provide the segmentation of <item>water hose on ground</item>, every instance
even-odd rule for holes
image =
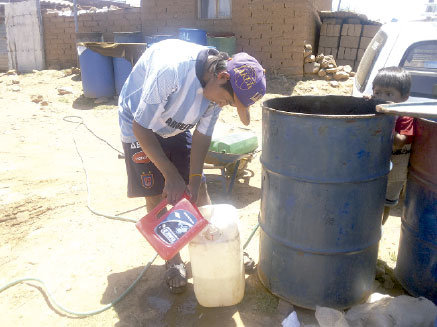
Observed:
[[[99,314],[111,308],[123,299],[136,285],[159,255],[156,253],[150,261],[145,266],[138,276],[128,288],[115,300],[99,309],[82,312],[74,311],[66,308],[57,302],[45,284],[41,279],[30,277],[24,277],[8,283],[0,287],[0,293],[18,284],[28,281],[32,281],[40,283],[42,285],[47,297],[51,304],[60,311],[76,316],[84,317]],[[138,221],[131,218],[100,213],[93,209],[91,205],[91,195],[88,176],[83,159],[78,149],[74,134],[73,135],[73,143],[74,141],[76,151],[81,161],[83,170],[86,178],[87,194],[87,208],[95,215],[111,219],[135,223]],[[95,134],[83,121],[82,117],[76,116],[66,116],[62,120],[73,123],[77,123],[76,129],[82,125],[92,134],[97,138],[105,143],[120,154],[125,155],[109,143]],[[244,250],[248,245],[259,227],[259,222],[253,229],[243,247]],[[78,121],[71,120],[73,119],[78,119]]]

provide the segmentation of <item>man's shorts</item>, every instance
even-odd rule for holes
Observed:
[[[128,197],[143,197],[154,196],[162,194],[165,183],[164,177],[158,169],[143,152],[138,141],[133,143],[123,143],[123,148],[125,156],[126,169],[128,178],[128,186],[127,193]],[[192,136],[190,132],[186,131],[175,136],[167,138],[163,138],[156,134],[155,135],[168,159],[173,163],[187,184],[189,183],[189,177],[190,157],[192,140]]]

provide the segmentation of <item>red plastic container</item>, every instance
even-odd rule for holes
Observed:
[[[185,194],[183,198],[167,212],[160,217],[157,216],[159,212],[169,204],[166,199],[159,204],[148,214],[136,223],[136,227],[158,253],[164,260],[169,260],[173,257],[208,224],[207,220],[203,218],[197,207],[189,201],[189,197]]]

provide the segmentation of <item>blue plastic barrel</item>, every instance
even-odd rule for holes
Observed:
[[[114,42],[117,43],[143,43],[144,41],[144,37],[142,33],[143,32],[138,31],[136,32],[114,32]]]
[[[190,28],[179,28],[179,39],[198,44],[203,45],[207,45],[207,34],[205,30]]]
[[[80,63],[81,75],[84,96],[90,98],[111,97],[115,95],[114,74],[112,57],[107,57],[82,46],[78,46],[79,62]]]
[[[412,295],[425,297],[437,304],[437,121],[422,119],[417,119],[417,130],[412,147],[404,208],[402,217],[401,234],[395,274],[402,286]]]
[[[127,60],[123,58],[118,58],[114,57],[113,60],[114,71],[115,89],[117,95],[120,94],[122,88],[125,82],[133,68],[131,63]],[[114,32],[114,43],[144,43],[144,38],[142,32]]]
[[[391,135],[394,125],[394,117],[375,113],[375,102],[359,98],[340,96],[299,96],[272,99],[264,102],[262,123],[262,187],[260,223],[260,256],[258,268],[258,275],[263,285],[276,295],[299,306],[314,309],[317,305],[341,309],[361,302],[371,293],[374,279],[381,229],[381,218],[384,205],[387,176],[389,172],[392,142]]]

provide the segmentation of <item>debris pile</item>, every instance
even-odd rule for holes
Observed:
[[[325,54],[314,55],[312,51],[312,46],[306,43],[304,51],[304,75],[317,75],[322,78],[328,81],[333,81],[346,80],[356,75],[352,70],[351,65],[339,66],[338,67],[333,55],[323,55]]]

